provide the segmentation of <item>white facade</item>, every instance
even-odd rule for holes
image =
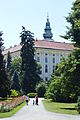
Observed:
[[[65,51],[61,50],[60,52],[60,50],[46,49],[37,48],[35,54],[35,58],[40,65],[41,65],[42,71],[41,78],[45,80],[49,80],[57,65],[57,63],[59,63],[60,62],[62,57],[63,57],[67,58],[68,56],[72,51]]]

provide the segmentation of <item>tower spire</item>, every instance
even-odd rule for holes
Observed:
[[[44,30],[45,32],[43,35],[44,39],[46,39],[51,40],[53,36],[53,34],[52,34],[50,25],[48,13],[47,14],[47,19],[46,26]]]

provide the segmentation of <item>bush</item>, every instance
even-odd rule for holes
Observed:
[[[77,102],[77,106],[76,107],[79,114],[80,114],[80,97],[79,95]]]
[[[19,96],[19,92],[13,89],[11,91],[11,97],[14,97]]]
[[[44,97],[45,91],[46,93],[47,86],[45,82],[40,82],[36,87],[36,92],[37,92],[39,97]]]
[[[37,93],[29,93],[27,94],[30,98],[34,98],[35,97]]]

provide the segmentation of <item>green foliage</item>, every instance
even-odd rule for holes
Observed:
[[[20,93],[20,88],[21,90],[20,85],[20,81],[18,76],[18,72],[15,70],[13,75],[12,84],[11,88],[17,90],[15,91],[19,91]]]
[[[80,49],[75,50],[67,59],[65,59],[63,58],[61,63],[58,66],[58,68],[52,76],[51,81],[51,82],[46,93],[46,97],[49,98],[50,98],[54,101],[67,102],[76,102],[78,97],[79,95],[80,97],[80,71],[79,73],[80,69]]]
[[[10,71],[11,63],[12,59],[9,51],[8,50],[7,62],[7,67],[8,73]]]
[[[11,97],[17,97],[19,94],[19,92],[13,89],[11,91]]]
[[[29,98],[34,98],[35,97],[37,93],[28,93],[27,96],[28,94]]]
[[[4,58],[2,54],[2,49],[3,45],[2,47],[3,43],[2,40],[3,42],[2,35],[4,33],[0,32],[0,97],[4,98],[5,96],[6,98],[9,93],[11,85],[11,79],[10,81],[9,76],[5,69],[4,61],[3,58]]]
[[[55,80],[52,80],[50,84],[48,89],[47,90],[46,94],[45,95],[46,98],[51,99],[54,101],[62,101],[62,96],[60,92],[61,87],[61,83],[60,78],[55,76],[54,79]]]
[[[49,99],[45,99],[43,100],[43,104],[45,108],[45,109],[51,112],[59,113],[63,114],[67,114],[78,115],[78,113],[75,108],[76,103],[65,103],[57,102],[53,102],[53,101]],[[67,119],[68,119],[68,118],[67,117]]]
[[[47,86],[45,82],[43,81],[39,83],[36,87],[36,92],[37,92],[39,97],[44,97],[45,91],[46,93]]]
[[[11,77],[13,75],[15,70],[18,72],[19,76],[21,75],[21,60],[22,62],[21,58],[15,58],[11,63],[10,71]]]
[[[69,27],[67,27],[67,31],[65,36],[61,36],[64,38],[70,40],[74,43],[75,46],[80,47],[80,0],[75,0],[75,3],[74,1],[73,5],[71,9],[71,12],[70,12],[68,17],[66,17],[67,22],[70,23],[71,26]]]
[[[29,31],[25,31],[27,30],[23,27],[21,28],[23,28],[21,34],[20,38],[21,36],[21,44],[22,46],[21,51],[22,65],[22,77],[23,75],[22,80],[22,89],[24,94],[26,94],[30,92],[35,92],[35,87],[37,83],[40,79],[39,73],[38,70],[39,70],[37,66],[36,61],[34,59],[34,50],[35,52],[34,47],[34,38],[33,34]]]
[[[79,114],[80,114],[80,96],[78,96],[77,104],[76,108]]]

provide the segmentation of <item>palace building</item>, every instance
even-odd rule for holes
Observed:
[[[42,79],[47,81],[48,80],[49,80],[57,65],[57,62],[58,64],[61,60],[63,56],[64,57],[67,58],[69,54],[73,51],[74,48],[72,44],[61,42],[56,42],[52,39],[53,35],[51,31],[50,22],[49,23],[49,19],[47,16],[47,20],[46,25],[44,31],[43,38],[45,39],[41,40],[36,40],[34,41],[35,53],[35,58],[39,64],[40,64],[42,68],[42,72],[41,77]],[[3,51],[4,59],[8,59],[7,58],[8,51],[10,51],[13,61],[16,58],[20,57],[20,55],[21,45],[17,45],[15,46],[10,48]]]

